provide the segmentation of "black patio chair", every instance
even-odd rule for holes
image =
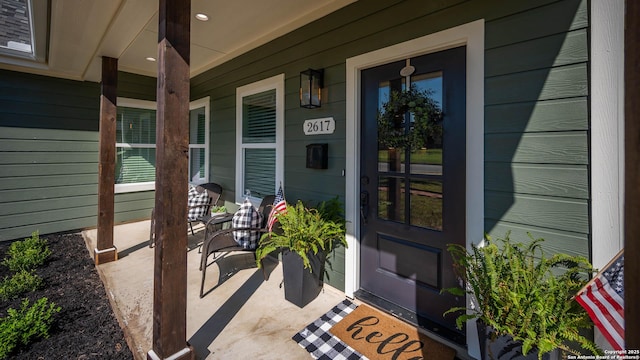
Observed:
[[[205,226],[205,233],[201,256],[200,269],[202,273],[200,293],[200,298],[204,297],[204,284],[206,276],[206,270],[208,266],[216,262],[217,253],[222,252],[242,251],[243,252],[252,252],[257,261],[255,249],[248,249],[241,246],[236,242],[233,235],[234,231],[254,231],[260,234],[268,232],[267,225],[268,219],[273,207],[274,195],[267,195],[263,199],[257,210],[263,215],[261,227],[249,228],[233,227],[226,229],[218,230],[214,232],[208,233],[208,226]],[[261,266],[265,282],[268,278],[264,265],[261,260]],[[207,263],[210,254],[213,254],[214,261]]]
[[[193,228],[193,222],[199,223],[198,222],[206,223],[211,217],[211,208],[217,204],[222,194],[222,186],[216,183],[204,183],[196,186],[195,190],[199,193],[206,191],[208,196],[208,202],[192,204],[188,206],[188,212],[191,213],[196,209],[200,209],[202,210],[197,212],[204,215],[191,216],[187,219],[192,235],[195,235]],[[149,242],[149,247],[153,247],[155,242],[155,221],[154,210],[152,210],[151,218]]]

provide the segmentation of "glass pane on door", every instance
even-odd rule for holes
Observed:
[[[411,187],[410,191],[411,213],[411,225],[442,231],[443,217],[443,186],[442,181],[426,180],[419,180],[415,179],[410,182]]]
[[[404,148],[393,148],[381,147],[378,151],[378,172],[405,173],[404,161],[405,163],[405,153]]]
[[[443,171],[442,167],[443,151],[442,141],[443,137],[442,114],[442,80],[442,72],[431,73],[423,74],[412,77],[412,84],[420,91],[426,92],[433,101],[434,107],[434,112],[431,118],[438,124],[433,127],[431,132],[425,139],[420,149],[415,149],[410,153],[411,174],[434,175],[442,175]]]
[[[405,223],[405,203],[404,194],[405,180],[399,177],[387,176],[380,176],[378,180],[378,202],[377,206],[378,210],[378,218],[384,220],[388,220]]]
[[[442,144],[431,146],[414,151],[409,154],[410,158],[410,172],[414,175],[442,175],[443,173],[442,159],[443,153]]]

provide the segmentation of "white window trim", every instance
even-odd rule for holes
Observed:
[[[466,244],[468,248],[481,242],[484,231],[484,43],[485,23],[483,19],[347,59],[346,64],[346,137],[347,141],[346,156],[346,187],[345,212],[347,223],[347,237],[348,246],[345,252],[345,292],[348,297],[353,297],[360,284],[360,218],[359,203],[360,181],[358,172],[360,168],[360,102],[361,70],[368,68],[407,58],[435,52],[459,46],[466,45],[466,203]],[[468,354],[479,359],[479,346],[477,340],[477,333],[472,326],[467,325]]]
[[[155,182],[140,182],[142,183],[120,184],[114,184],[114,194],[155,190]],[[117,97],[117,107],[125,107],[142,109],[153,110],[157,110],[156,102],[152,101]],[[120,143],[116,142],[116,148],[121,147],[137,147],[127,143]],[[155,144],[149,144],[145,147],[149,147],[156,148]]]
[[[196,181],[192,181],[190,178],[189,181],[196,183],[205,183],[209,181],[210,165],[210,102],[210,96],[200,99],[192,101],[189,105],[189,111],[204,107],[205,115],[205,144],[189,144],[190,154],[192,149],[201,148],[205,148],[205,176],[204,180]]]
[[[244,200],[244,191],[243,187],[244,181],[244,149],[249,148],[267,148],[271,147],[276,149],[276,169],[274,195],[277,190],[277,187],[284,182],[284,88],[285,74],[281,74],[236,88],[236,166],[235,199],[238,204]],[[242,101],[243,97],[266,91],[276,89],[276,142],[273,144],[243,144],[242,139]],[[250,196],[250,200],[255,204],[259,203],[261,199]]]
[[[205,178],[207,183],[209,176],[209,159],[210,117],[210,97],[206,97],[204,98],[192,101],[189,105],[189,110],[205,107]],[[155,190],[155,181],[151,182],[147,182],[127,184],[114,184],[114,193],[125,193]],[[117,97],[117,106],[144,109],[153,110],[157,110],[157,103],[153,101]],[[138,147],[138,146],[125,143],[116,143],[116,147]],[[149,147],[156,148],[155,144]],[[192,149],[192,144],[189,144],[189,148]],[[194,148],[201,147],[199,146],[194,146]]]

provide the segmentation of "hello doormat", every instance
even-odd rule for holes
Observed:
[[[455,350],[428,337],[420,332],[414,327],[388,314],[384,313],[366,305],[360,305],[330,328],[330,332],[356,351],[370,359],[387,359],[410,360],[426,359],[435,360],[453,360],[456,354]]]
[[[309,352],[314,359],[325,360],[355,360],[366,359],[354,349],[344,344],[341,340],[329,333],[329,329],[338,322],[355,309],[357,305],[346,299],[338,304],[328,312],[303,329],[292,337],[299,345]]]
[[[453,360],[455,355],[455,351],[428,338],[424,340],[419,335],[405,339],[403,335],[395,335],[381,347],[383,354],[378,354],[378,348],[385,339],[371,334],[375,331],[383,330],[382,325],[388,330],[393,328],[390,324],[397,323],[393,326],[406,326],[413,331],[401,327],[397,328],[409,334],[418,333],[415,329],[396,319],[364,305],[359,306],[346,299],[319,318],[294,335],[292,339],[309,352],[314,359],[325,360],[341,360],[394,359],[394,355],[400,356],[408,354],[413,354],[410,356],[398,357],[398,359],[414,359]],[[369,356],[363,355],[367,349],[363,348],[361,353],[350,342],[357,342],[352,337],[355,328],[347,332],[346,329],[360,318],[353,320],[346,318],[357,309],[361,309],[353,317],[359,317],[367,311],[373,311],[377,319],[384,319],[379,328],[363,330],[368,327],[361,323],[362,329],[355,337],[370,335],[369,339],[373,341],[380,341]],[[342,328],[346,342],[336,336],[334,332]],[[415,351],[410,352],[413,346],[420,346],[413,342],[408,342],[417,339],[423,347]],[[397,351],[402,347],[401,340],[407,346],[401,351]],[[334,329],[337,324],[341,325]],[[397,333],[393,332],[389,336]]]

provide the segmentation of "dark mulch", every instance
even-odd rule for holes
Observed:
[[[35,272],[43,279],[43,287],[35,292],[27,294],[18,299],[0,304],[0,317],[6,317],[8,307],[19,309],[22,298],[28,298],[31,304],[39,298],[44,297],[62,308],[56,316],[49,338],[36,341],[27,347],[19,348],[10,358],[19,359],[133,359],[133,356],[125,341],[124,335],[112,310],[103,284],[80,234],[55,234],[45,236],[52,254],[47,263]],[[10,243],[4,241],[0,246],[0,259],[4,259]],[[0,279],[10,275],[9,270],[0,264]]]

